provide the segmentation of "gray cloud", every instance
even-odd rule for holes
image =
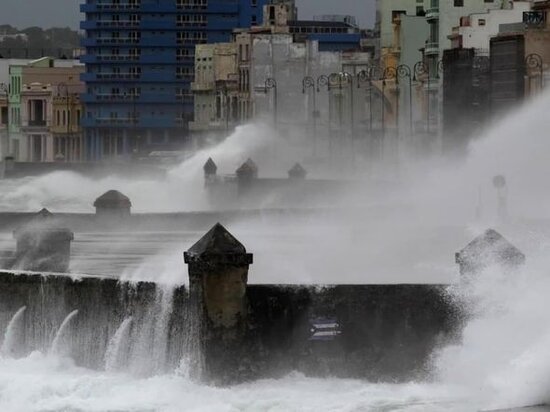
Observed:
[[[0,24],[9,24],[21,28],[32,26],[38,26],[46,28],[54,26],[78,28],[81,17],[78,7],[84,0],[0,0]],[[318,14],[348,14],[355,15],[362,27],[371,27],[374,23],[374,0],[297,0],[300,17],[306,19]]]

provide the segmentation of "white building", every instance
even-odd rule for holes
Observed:
[[[452,48],[463,48],[468,49],[472,48],[477,50],[478,54],[487,55],[489,52],[491,37],[496,36],[499,32],[499,28],[501,24],[517,23],[522,22],[523,17],[523,13],[531,9],[531,3],[528,1],[517,1],[512,3],[512,9],[507,9],[489,10],[488,12],[472,14],[465,16],[460,19],[460,25],[453,28],[453,33],[449,36]]]

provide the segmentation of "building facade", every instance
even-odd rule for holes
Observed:
[[[230,40],[233,29],[240,27],[249,27],[262,23],[262,8],[270,0],[209,0],[88,0],[80,9],[86,16],[80,27],[87,32],[82,45],[86,47],[86,54],[80,59],[88,66],[83,78],[86,83],[86,91],[81,98],[86,107],[82,123],[85,130],[85,148],[89,160],[125,158],[133,154],[146,153],[157,148],[185,148],[189,141],[189,122],[193,120],[194,104],[191,84],[194,78],[195,46],[199,44],[226,42]]]
[[[198,137],[202,134],[205,138],[210,135],[221,137],[228,134],[229,130],[238,124],[240,113],[238,109],[238,86],[237,43],[217,43],[215,44],[197,45],[195,53],[195,78],[192,84],[192,90],[194,94],[195,112],[194,120],[190,123],[190,128]]]
[[[63,67],[55,67],[56,60],[49,58],[43,58],[24,65],[15,65],[9,67],[9,98],[7,102],[6,109],[9,114],[7,136],[10,140],[5,145],[7,154],[14,157],[16,161],[27,162],[81,161],[81,140],[80,119],[83,111],[78,96],[84,90],[79,78],[85,68],[75,61],[70,66],[69,61],[65,61]],[[64,131],[56,129],[62,126]],[[60,108],[59,101],[64,101]]]

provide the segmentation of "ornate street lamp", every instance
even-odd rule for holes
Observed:
[[[382,106],[382,136],[384,139],[385,135],[385,93],[386,81],[396,79],[397,73],[396,68],[392,67],[388,67],[384,69],[382,76],[382,100],[381,98]],[[396,118],[398,117],[397,110],[396,112]]]
[[[56,154],[56,158],[61,159],[66,159],[61,150],[62,141],[66,147],[69,141],[70,131],[70,111],[69,92],[69,88],[66,82],[60,82],[57,87],[58,91],[58,97],[65,96],[66,126],[66,135],[65,139],[58,139],[58,153]]]
[[[373,124],[372,99],[373,80],[378,80],[381,76],[381,71],[380,67],[375,65],[371,65],[365,70],[360,71],[357,76],[357,86],[359,89],[362,82],[368,82],[369,88],[369,133],[372,135]]]
[[[11,141],[10,143],[10,114],[9,87],[8,85],[4,83],[0,83],[0,94],[5,95],[6,99],[7,108],[7,112],[6,135],[6,155],[10,155],[11,151],[10,150]]]
[[[316,84],[314,78],[310,76],[305,76],[302,81],[302,93],[305,94],[308,89],[312,89],[312,93],[313,97],[312,101],[313,105],[313,112],[312,114],[313,118],[312,123],[313,121],[313,152],[314,156],[316,155],[317,137],[317,121],[318,115],[316,101],[316,94],[318,90],[318,86],[316,89]],[[310,113],[308,109],[308,117]]]
[[[425,63],[423,61],[419,61],[414,65],[413,69],[414,75],[413,80],[417,82],[421,76],[427,76],[427,92],[426,97],[427,95],[426,104],[426,130],[429,135],[430,131],[430,110],[431,98],[430,100],[431,95],[430,90],[430,73],[429,66]]]
[[[278,117],[278,112],[277,114],[278,108],[277,83],[275,79],[273,78],[267,78],[265,81],[265,87],[266,93],[269,89],[273,89],[273,118],[274,128],[277,129]]]
[[[402,64],[397,67],[397,79],[408,79],[409,87],[409,125],[411,136],[413,132],[413,123],[412,100],[412,72],[409,66],[405,64]]]

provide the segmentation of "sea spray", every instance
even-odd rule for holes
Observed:
[[[62,346],[66,331],[67,328],[72,319],[78,314],[78,310],[73,310],[70,314],[66,316],[58,330],[55,336],[51,346],[50,353],[54,355],[58,355],[62,353]]]
[[[123,350],[127,349],[131,326],[133,318],[131,316],[124,319],[109,342],[105,356],[105,370],[109,372],[119,370],[122,365],[122,360]]]
[[[12,356],[17,344],[17,336],[18,328],[20,327],[19,323],[21,322],[24,313],[26,309],[26,306],[23,306],[16,312],[9,322],[5,332],[4,339],[2,346],[0,350],[0,354],[7,356]]]
[[[129,368],[132,373],[141,376],[149,376],[165,372],[173,371],[178,365],[169,365],[167,356],[169,340],[169,325],[173,307],[173,302],[174,286],[157,286],[155,293],[154,301],[146,303],[146,307],[142,308],[139,319],[134,317],[136,334],[133,336],[130,349],[130,355]]]
[[[44,207],[58,211],[75,212],[92,212],[94,199],[109,189],[119,189],[131,199],[134,212],[164,212],[204,210],[210,207],[205,195],[202,168],[208,158],[212,157],[224,173],[232,173],[249,157],[256,159],[262,166],[262,170],[267,172],[268,168],[274,169],[271,158],[265,150],[273,141],[280,145],[285,145],[270,129],[260,125],[245,125],[239,127],[226,139],[217,145],[200,150],[192,156],[170,170],[164,180],[142,178],[138,179],[115,176],[100,179],[96,179],[65,171],[58,171],[42,176],[22,179],[1,181],[0,209],[14,211],[34,211]]]
[[[496,266],[490,267],[455,289],[455,298],[463,304],[470,318],[463,331],[461,343],[443,349],[436,356],[436,372],[441,381],[448,384],[461,385],[474,395],[489,408],[510,408],[549,402],[548,388],[550,384],[550,357],[547,352],[550,341],[550,302],[547,297],[550,293],[550,244],[546,243],[539,251],[531,250],[524,267],[515,272],[507,272]]]

